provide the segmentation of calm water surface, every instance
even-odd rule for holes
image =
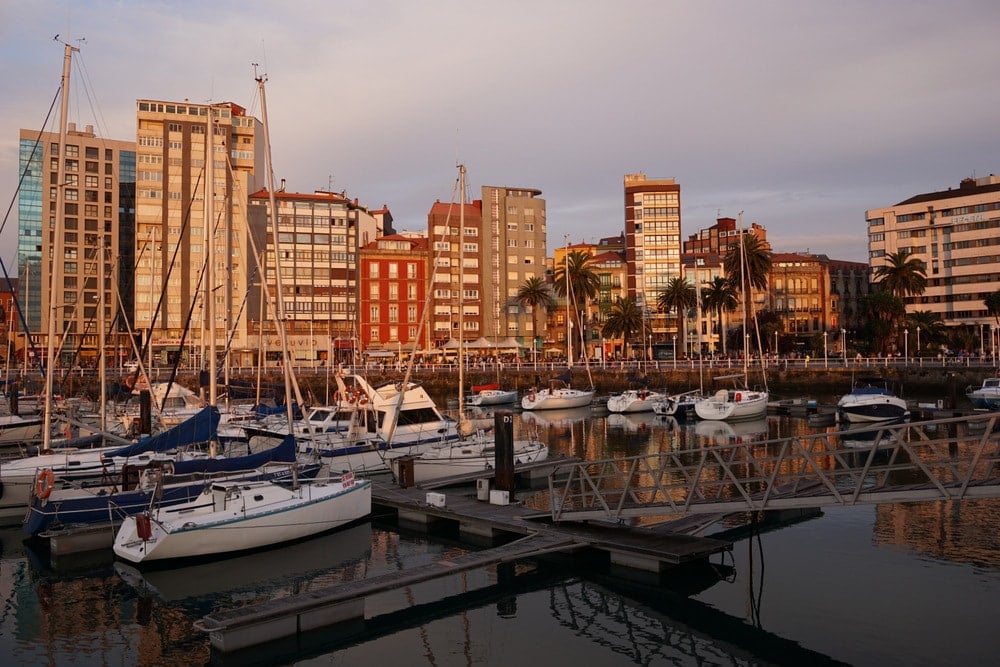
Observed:
[[[1000,647],[995,615],[1000,597],[1000,500],[960,503],[939,502],[827,509],[818,517],[736,542],[731,556],[713,558],[713,568],[688,568],[656,585],[610,578],[604,572],[579,570],[567,563],[476,571],[382,595],[368,602],[365,631],[340,638],[326,630],[302,645],[277,644],[236,657],[213,655],[206,637],[192,630],[191,623],[205,614],[426,563],[476,548],[445,536],[427,537],[377,520],[291,546],[206,564],[141,573],[103,556],[54,564],[22,543],[18,530],[0,530],[1,651],[9,665],[145,665],[244,664],[359,665],[754,665],[758,664],[993,665]],[[588,458],[645,453],[718,436],[648,417],[592,417],[551,413],[524,417],[518,428],[539,428],[556,452]],[[808,431],[803,420],[769,417],[766,422],[738,426],[738,437]]]

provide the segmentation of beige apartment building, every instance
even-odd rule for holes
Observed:
[[[208,330],[215,332],[215,349],[222,351],[232,335],[232,362],[237,365],[253,364],[255,342],[249,337],[248,318],[259,317],[259,299],[243,304],[249,293],[254,263],[250,248],[247,205],[249,194],[263,186],[262,124],[234,103],[200,104],[139,99],[137,105],[136,156],[136,210],[135,325],[152,343],[151,357],[158,363],[168,363],[178,356],[197,367]],[[206,327],[205,293],[213,294],[215,327]],[[203,283],[209,246],[214,248],[212,285]],[[213,220],[206,220],[206,191],[212,195]]]
[[[957,188],[916,195],[891,206],[866,211],[870,265],[873,271],[886,263],[886,257],[901,250],[908,250],[925,264],[927,287],[923,295],[905,298],[907,311],[926,310],[939,314],[948,326],[965,325],[992,328],[993,318],[988,315],[982,299],[1000,287],[1000,177],[991,174],[987,177],[963,179]]]
[[[546,242],[545,202],[537,189],[490,186],[482,186],[483,198],[465,204],[464,223],[459,203],[434,202],[428,215],[428,236],[430,244],[433,282],[431,325],[432,339],[438,347],[450,339],[470,342],[483,337],[494,343],[513,337],[529,346],[534,335],[531,312],[517,304],[515,297],[524,281],[533,276],[544,277]]]

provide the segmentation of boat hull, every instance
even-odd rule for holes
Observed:
[[[546,410],[576,408],[589,406],[593,400],[595,392],[570,389],[544,389],[536,392],[531,392],[522,398],[522,409],[527,410]]]
[[[494,445],[491,440],[488,446],[454,444],[444,448],[433,450],[412,458],[412,483],[417,484],[454,476],[470,474],[492,470],[495,465]],[[545,460],[548,456],[548,447],[538,441],[523,441],[514,443],[513,465],[521,465]],[[400,468],[408,457],[392,458],[392,468],[396,480],[400,479]]]
[[[722,390],[714,396],[697,402],[694,407],[696,413],[699,418],[704,420],[733,421],[752,420],[767,416],[768,393],[749,390]],[[727,392],[724,398],[722,393]]]
[[[253,507],[238,502],[220,510],[198,513],[197,508],[190,508],[192,513],[181,514],[175,510],[189,509],[188,505],[157,511],[150,523],[149,539],[141,539],[137,516],[127,517],[116,535],[114,551],[118,557],[137,563],[223,554],[261,548],[316,535],[367,516],[371,510],[371,482],[360,481],[347,488],[337,484],[312,483],[300,486],[297,497]],[[213,503],[210,497],[203,502]],[[250,487],[250,495],[256,491]]]
[[[888,396],[880,396],[857,401],[842,401],[838,408],[841,419],[850,423],[873,422],[881,422],[904,419],[909,416],[909,411],[904,400],[896,397]]]
[[[666,396],[661,393],[642,391],[627,391],[618,395],[612,396],[608,399],[607,406],[608,411],[612,413],[634,413],[653,412],[656,402],[665,400]]]

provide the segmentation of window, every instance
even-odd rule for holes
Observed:
[[[379,278],[379,265],[373,262],[369,266],[369,278]]]
[[[398,322],[399,318],[399,310],[398,306],[394,304],[390,304],[388,307],[388,322]]]
[[[369,290],[370,294],[370,299],[374,301],[380,299],[380,293],[379,284],[375,283],[370,284]]]
[[[380,317],[379,308],[378,304],[370,306],[369,321],[372,322],[378,322]]]
[[[413,279],[417,277],[417,267],[416,263],[407,263],[407,278]]]
[[[394,262],[390,262],[388,265],[388,277],[391,279],[395,279],[399,277],[399,273],[398,269],[399,267],[398,263]]]

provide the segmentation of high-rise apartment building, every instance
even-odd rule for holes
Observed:
[[[987,311],[983,301],[987,294],[996,291],[1000,278],[1000,177],[991,174],[987,177],[963,179],[957,188],[916,195],[889,207],[871,209],[866,212],[870,266],[874,271],[887,263],[887,256],[905,250],[924,263],[928,287],[923,295],[905,297],[907,311],[925,310],[937,313],[948,326],[963,325],[992,326],[994,321]]]
[[[248,218],[254,244],[263,258],[264,282],[270,301],[264,309],[260,307],[259,273],[255,263],[251,268],[246,313],[250,343],[249,350],[234,349],[231,353],[253,355],[253,349],[267,350],[266,364],[273,365],[281,358],[282,350],[277,325],[279,282],[284,326],[292,362],[301,366],[316,366],[328,360],[352,363],[359,359],[355,353],[360,351],[359,306],[370,286],[358,269],[358,258],[362,248],[381,236],[380,220],[390,216],[385,208],[378,217],[343,194],[320,191],[312,193],[296,193],[280,190],[273,194],[277,215],[277,247],[275,241],[270,191],[264,189],[249,195]],[[247,363],[258,363],[253,357]]]
[[[673,179],[648,179],[644,173],[625,174],[624,181],[625,236],[628,295],[634,297],[639,305],[647,311],[654,311],[658,294],[666,288],[672,278],[681,277],[681,216],[680,185]],[[666,334],[669,320],[663,316],[652,319],[654,337],[663,338]]]
[[[192,364],[200,363],[200,347],[205,341],[204,332],[215,331],[215,348],[220,351],[231,343],[231,360],[236,364],[252,364],[256,342],[250,339],[246,318],[242,313],[255,267],[249,242],[247,199],[263,185],[262,124],[234,103],[199,104],[138,99],[137,104],[135,326],[151,339],[153,355],[163,364],[172,361],[179,353]],[[213,285],[204,284],[209,247],[215,248],[212,263]],[[212,220],[206,220],[206,191],[212,194]],[[207,312],[214,312],[215,326],[206,326]],[[210,310],[204,301],[206,292],[215,298]]]
[[[65,148],[60,156],[60,134],[20,129],[19,170],[23,177],[18,197],[18,247],[19,301],[24,308],[28,331],[35,348],[27,350],[28,360],[44,359],[53,297],[59,307],[55,331],[65,332],[60,353],[60,363],[90,365],[98,359],[100,328],[115,322],[114,331],[107,330],[105,359],[119,359],[128,354],[129,343],[124,337],[132,311],[132,237],[134,220],[135,142],[99,138],[90,124],[79,130],[74,122],[67,124]],[[50,285],[57,227],[62,235],[61,285]],[[63,186],[63,207],[61,225],[57,225],[57,191]],[[104,313],[97,313],[103,287]],[[58,183],[60,165],[64,171],[63,184]]]
[[[485,237],[480,246],[484,279],[483,290],[484,313],[482,334],[495,343],[511,336],[528,346],[536,338],[535,319],[529,309],[519,305],[516,300],[517,293],[526,280],[533,277],[544,278],[546,250],[546,203],[539,189],[490,186],[482,186],[482,195]]]
[[[434,276],[432,324],[432,338],[439,345],[451,339],[460,338],[469,341],[484,338],[496,343],[515,336],[528,345],[535,336],[533,318],[530,311],[521,307],[515,298],[520,287],[529,277],[545,277],[546,229],[545,204],[538,189],[489,186],[482,186],[483,199],[466,203],[463,229],[460,203],[435,202],[428,215],[428,232]]]

